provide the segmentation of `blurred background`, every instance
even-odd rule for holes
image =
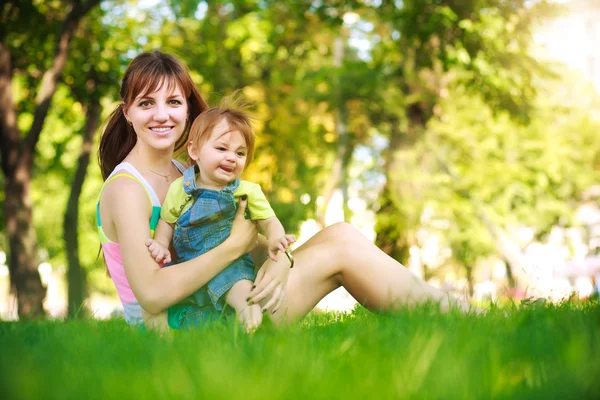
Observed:
[[[304,1],[90,0],[84,1],[42,0],[1,3],[0,10],[0,164],[0,319],[16,319],[21,314],[105,318],[120,314],[120,304],[99,252],[95,215],[96,198],[102,182],[97,160],[98,139],[110,112],[117,106],[120,78],[131,59],[141,52],[157,49],[177,55],[187,64],[198,87],[210,104],[239,88],[252,103],[259,118],[256,159],[245,172],[245,178],[260,183],[287,230],[300,236],[299,245],[324,226],[341,221],[349,221],[391,256],[434,285],[468,299],[498,301],[542,297],[557,301],[566,297],[584,298],[597,293],[600,277],[600,1],[468,0],[420,0]],[[319,303],[321,309],[348,310],[355,305],[351,297],[340,289]]]

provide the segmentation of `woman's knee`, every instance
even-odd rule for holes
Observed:
[[[355,227],[348,223],[344,222],[339,222],[328,227],[325,229],[329,230],[328,235],[328,240],[331,250],[335,252],[340,259],[344,259],[348,257],[352,257],[355,252],[360,251],[366,243],[370,244],[365,236],[362,235]]]
[[[359,232],[357,228],[355,228],[352,224],[345,222],[339,222],[330,226],[335,232],[336,236],[339,236],[343,238],[348,241],[355,241],[366,240],[366,237]]]

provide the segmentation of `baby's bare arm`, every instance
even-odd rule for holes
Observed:
[[[286,235],[284,228],[278,218],[274,216],[266,219],[257,221],[259,226],[267,238],[268,242],[269,257],[275,261],[277,260],[276,256],[278,251],[286,251],[291,243],[295,242],[296,240],[295,236],[291,235]]]
[[[154,239],[150,239],[146,240],[146,245],[150,253],[157,263],[169,263],[172,261],[169,247],[173,234],[173,227],[162,219],[159,222],[155,231]]]
[[[285,234],[285,230],[283,226],[277,217],[274,216],[269,218],[257,221],[258,224],[263,233],[269,241],[274,238],[282,238]]]
[[[162,219],[160,219],[158,223],[155,231],[154,240],[164,247],[168,248],[173,238],[174,229],[173,226]]]

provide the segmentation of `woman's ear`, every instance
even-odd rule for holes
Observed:
[[[187,149],[189,157],[192,160],[197,161],[199,157],[198,156],[197,152],[196,147],[193,142],[193,141],[190,140],[187,145]]]
[[[124,116],[129,123],[129,120],[128,111],[126,106],[125,103],[122,102],[120,105]]]

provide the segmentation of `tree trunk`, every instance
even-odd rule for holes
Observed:
[[[410,235],[403,225],[406,220],[406,218],[398,208],[392,199],[392,191],[389,184],[386,183],[379,197],[380,208],[377,213],[376,233],[377,232],[375,243],[378,247],[392,258],[406,265],[409,257],[409,251],[412,244],[410,239]]]
[[[400,232],[399,226],[404,219],[400,210],[393,201],[394,190],[391,175],[391,170],[396,166],[395,157],[402,144],[402,134],[398,126],[399,120],[391,120],[391,137],[384,164],[384,170],[386,177],[386,182],[379,197],[379,202],[380,206],[377,215],[376,231],[377,233],[375,242],[378,247],[393,258],[403,263],[408,261],[410,245],[406,239],[406,235]]]
[[[55,92],[67,59],[69,44],[80,21],[89,10],[98,4],[100,0],[90,0],[83,4],[79,0],[74,0],[56,42],[50,68],[44,74],[36,98],[36,105],[32,124],[27,135],[23,138],[17,124],[17,112],[12,96],[12,75],[11,52],[4,42],[0,42],[0,160],[5,180],[5,214],[10,251],[9,262],[9,269],[11,277],[11,289],[17,292],[19,317],[36,317],[44,314],[42,303],[46,292],[42,284],[37,270],[38,262],[36,252],[37,245],[35,232],[32,222],[32,206],[29,194],[36,146],[38,141]]]
[[[76,171],[72,182],[71,189],[64,218],[63,228],[68,264],[68,270],[67,274],[68,284],[68,315],[70,318],[87,316],[87,314],[82,306],[87,295],[86,275],[79,258],[78,233],[78,222],[79,200],[82,188],[87,172],[94,135],[99,126],[101,109],[99,99],[93,97],[86,113],[86,121],[83,133],[83,140],[82,149],[78,159]]]
[[[11,291],[17,295],[19,315],[23,317],[36,317],[44,314],[43,301],[45,294],[45,289],[42,285],[37,268],[36,239],[31,220],[32,212],[32,207],[29,195],[31,175],[31,168],[27,161],[31,156],[27,156],[28,148],[22,146],[21,135],[16,122],[17,118],[12,96],[12,70],[9,50],[4,44],[0,43],[0,146],[1,164],[4,177],[4,190],[5,194],[4,211],[10,255],[8,263],[11,281]]]
[[[319,207],[317,211],[317,220],[321,227],[325,227],[326,224],[325,217],[327,209],[332,197],[335,190],[338,187],[341,180],[342,172],[342,163],[341,148],[339,145],[338,147],[336,155],[329,177],[326,183],[323,192],[323,203]]]
[[[517,282],[513,272],[512,266],[510,262],[504,257],[504,260],[506,269],[507,279],[509,287],[510,288],[516,288],[517,286]]]
[[[342,90],[342,83],[341,70],[344,59],[344,55],[345,39],[341,36],[334,41],[333,56],[334,56],[333,65],[338,68],[338,74],[336,82],[337,88],[337,113],[335,126],[338,136],[338,146],[330,177],[326,184],[323,194],[323,203],[318,211],[317,219],[321,226],[325,228],[325,215],[334,192],[339,187],[342,193],[342,204],[344,221],[349,221],[350,215],[348,205],[348,167],[352,157],[353,147],[351,143],[347,126],[348,118],[347,111]]]
[[[32,208],[29,196],[30,170],[20,165],[15,174],[5,176],[5,202],[4,206],[8,239],[10,251],[9,266],[12,291],[16,292],[18,303],[18,312],[21,317],[38,317],[44,315],[43,302],[46,291],[42,285],[38,271],[38,263],[36,251],[36,238],[35,231],[31,222]]]
[[[337,152],[329,178],[326,183],[323,193],[323,204],[319,207],[317,219],[319,224],[325,228],[325,216],[327,208],[336,189],[340,188],[342,192],[343,204],[344,220],[348,221],[350,214],[347,206],[348,200],[348,186],[347,182],[348,168],[351,160],[354,147],[349,141],[346,134],[340,134]],[[340,127],[338,125],[338,133]]]
[[[401,151],[414,145],[415,141],[423,131],[425,125],[426,117],[422,107],[417,103],[407,108],[408,128],[404,133],[400,128],[400,122],[398,118],[390,119],[391,129],[391,135],[384,165],[386,180],[383,190],[379,197],[380,208],[377,214],[376,237],[376,245],[389,255],[400,262],[406,264],[408,260],[410,247],[415,243],[414,229],[409,216],[399,203],[403,192],[407,190],[416,190],[393,176],[398,171],[403,171],[408,168],[402,160]]]
[[[469,298],[472,298],[474,294],[474,286],[473,279],[474,281],[473,274],[473,267],[469,265],[465,265],[466,275],[468,288],[468,292]]]

